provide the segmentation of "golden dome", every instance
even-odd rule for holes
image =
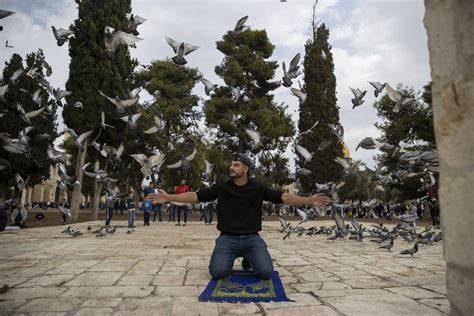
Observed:
[[[346,143],[344,142],[342,142],[342,148],[343,154],[343,158],[347,159],[351,159],[350,152],[348,147]]]

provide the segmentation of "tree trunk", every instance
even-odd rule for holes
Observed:
[[[76,178],[80,184],[74,187],[73,192],[71,199],[70,208],[72,218],[71,221],[74,222],[78,222],[79,218],[79,210],[80,210],[79,206],[82,194],[81,190],[82,186],[83,176],[83,172],[81,168],[84,162],[87,152],[88,139],[84,140],[84,148],[82,152],[80,148],[78,148],[78,158],[76,164]]]
[[[473,298],[474,286],[474,236],[473,232],[474,222],[472,196],[474,184],[474,134],[472,130],[474,122],[474,2],[465,0],[425,0],[426,11],[424,21],[428,36],[432,82],[432,91],[435,133],[440,162],[439,198],[443,233],[444,255],[447,265],[447,294],[451,307],[450,315],[474,315],[474,302]]]
[[[94,220],[98,220],[98,215],[100,208],[100,199],[102,195],[102,191],[103,185],[104,184],[95,182],[94,186],[93,201],[91,209],[91,219]]]

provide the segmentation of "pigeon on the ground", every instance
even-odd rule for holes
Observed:
[[[391,238],[389,243],[379,247],[379,248],[383,249],[387,249],[390,253],[391,251],[391,250],[394,244],[394,240],[395,239]]]
[[[419,248],[418,243],[415,243],[414,247],[406,250],[401,251],[400,254],[405,255],[410,255],[412,258],[414,254],[418,252]]]

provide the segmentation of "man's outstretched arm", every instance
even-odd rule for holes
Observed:
[[[285,194],[282,194],[282,198],[283,204],[290,205],[312,205],[317,207],[321,206],[325,206],[329,204],[331,202],[330,198],[325,196],[322,194],[316,194],[312,196],[306,197],[296,195],[287,193],[283,193]]]
[[[160,191],[157,193],[153,193],[149,194],[146,198],[150,200],[152,200],[153,204],[163,204],[168,202],[189,203],[196,203],[198,202],[198,198],[196,192],[187,192],[179,194],[169,194],[162,190],[158,190]]]

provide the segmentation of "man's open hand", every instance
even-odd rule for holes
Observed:
[[[158,193],[152,193],[147,195],[146,198],[146,199],[151,200],[154,205],[159,204],[164,204],[168,202],[169,201],[168,199],[169,195],[163,190],[160,189],[159,191],[158,189]]]
[[[323,194],[319,193],[321,194],[316,194],[310,197],[311,200],[313,205],[317,207],[321,206],[325,206],[331,203],[331,199]]]

